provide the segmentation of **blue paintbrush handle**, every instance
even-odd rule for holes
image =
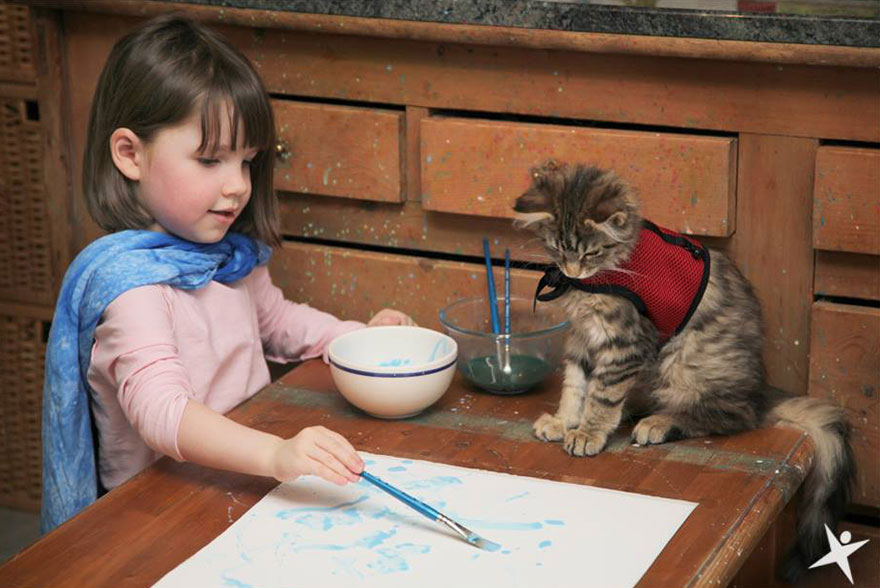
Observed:
[[[509,249],[505,249],[504,268],[504,334],[510,334],[511,331],[510,326],[510,253]]]
[[[409,506],[433,521],[437,521],[441,517],[441,513],[430,506],[413,497],[399,489],[372,475],[365,471],[359,475],[366,480]]]
[[[484,255],[487,275],[487,282],[491,327],[494,334],[499,334],[500,330],[499,319],[497,307],[497,297],[490,253],[490,248],[488,239],[484,237],[483,242]]]

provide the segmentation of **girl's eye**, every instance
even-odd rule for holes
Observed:
[[[198,162],[203,165],[208,166],[214,165],[215,164],[219,162],[219,160],[215,158],[198,158]]]

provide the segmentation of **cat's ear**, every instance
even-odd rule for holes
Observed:
[[[628,219],[627,211],[617,211],[603,221],[598,222],[588,217],[584,219],[584,225],[588,228],[594,231],[600,231],[617,241],[622,240],[622,230],[626,224]]]
[[[519,196],[515,202],[513,209],[515,212],[515,221],[518,226],[525,227],[544,221],[552,220],[554,217],[550,210],[550,197],[542,191],[531,189]]]
[[[618,211],[609,216],[603,223],[618,229],[623,228],[626,224],[628,217],[627,213],[624,211]]]

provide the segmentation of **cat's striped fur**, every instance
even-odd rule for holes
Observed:
[[[639,445],[662,443],[679,438],[731,433],[781,422],[807,431],[816,445],[817,460],[807,479],[798,524],[798,541],[791,555],[786,573],[790,580],[826,552],[824,524],[834,527],[846,503],[854,473],[848,423],[841,408],[806,397],[784,397],[765,386],[761,308],[749,284],[725,254],[710,249],[710,277],[701,302],[683,330],[661,345],[655,326],[625,298],[570,289],[559,300],[573,325],[565,345],[565,371],[561,400],[556,414],[544,414],[534,424],[535,435],[547,441],[561,441],[565,450],[576,457],[600,453],[626,413],[641,417],[631,435]],[[568,166],[549,161],[533,170],[533,184],[516,202],[517,222],[539,234],[553,262],[569,278],[586,278],[599,271],[618,267],[630,257],[641,227],[639,203],[633,191],[612,172],[580,165]]]

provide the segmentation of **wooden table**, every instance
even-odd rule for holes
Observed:
[[[400,421],[380,421],[355,410],[336,392],[327,367],[319,361],[306,362],[230,413],[234,420],[283,436],[291,436],[304,426],[322,424],[347,436],[359,450],[694,501],[699,504],[639,582],[643,586],[715,586],[751,582],[756,576],[769,574],[776,554],[774,532],[761,542],[801,483],[812,462],[812,446],[798,430],[775,428],[733,436],[698,439],[650,447],[632,447],[626,430],[617,434],[603,454],[593,458],[571,458],[556,444],[540,442],[531,435],[531,422],[542,412],[555,410],[560,387],[558,378],[528,394],[504,397],[480,393],[457,376],[448,392],[436,405],[417,417]],[[9,586],[149,586],[220,534],[277,484],[273,480],[217,471],[164,458],[0,567],[0,585]],[[736,576],[746,559],[760,545],[762,561]]]

